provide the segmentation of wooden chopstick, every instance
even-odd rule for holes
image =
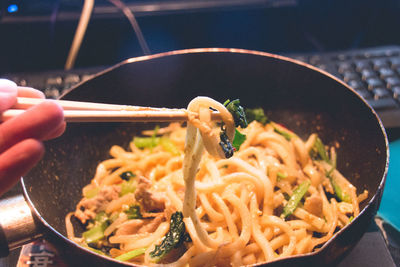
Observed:
[[[64,118],[66,122],[158,122],[163,122],[184,121],[188,119],[187,113],[185,110],[179,111],[181,110],[149,111],[109,111],[81,110],[64,110]],[[1,116],[1,121],[5,121],[10,119],[23,113],[26,110],[18,110],[12,109],[4,112]]]
[[[105,104],[101,103],[85,102],[78,101],[58,100],[54,100],[65,110],[96,110],[100,111],[102,110],[107,111],[136,110],[153,110],[157,111],[162,110],[159,108],[142,107],[136,106],[127,105]],[[27,109],[31,107],[41,103],[47,99],[17,97],[17,103],[11,108],[16,109]]]
[[[84,102],[60,100],[54,100],[62,106],[64,110],[64,117],[66,122],[162,122],[185,121],[188,119],[188,111],[185,109],[178,109],[158,108],[134,106]],[[24,98],[19,97],[16,104],[10,109],[4,112],[0,116],[0,120],[5,121],[21,114],[27,109],[46,100],[43,99]],[[220,119],[220,114],[217,112],[213,112],[211,118],[215,120]]]

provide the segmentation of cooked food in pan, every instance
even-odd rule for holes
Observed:
[[[368,197],[367,191],[357,195],[356,189],[336,168],[336,146],[326,147],[316,133],[312,133],[305,141],[284,126],[267,119],[262,109],[246,109],[247,121],[238,100],[228,101],[223,105],[207,97],[197,97],[188,106],[189,120],[186,127],[174,122],[166,127],[143,132],[143,137],[134,137],[128,150],[114,144],[109,151],[112,158],[100,163],[90,184],[83,188],[83,197],[76,207],[66,218],[67,234],[70,239],[90,249],[118,260],[147,265],[166,264],[173,266],[238,266],[270,261],[274,259],[316,251],[339,230],[351,222],[359,213],[359,203]],[[74,216],[88,229],[80,238],[75,236],[71,221]],[[211,111],[221,113],[222,122],[211,122]]]

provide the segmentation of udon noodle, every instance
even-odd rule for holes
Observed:
[[[238,130],[247,137],[232,157],[227,158],[220,144],[219,129],[211,119],[211,111],[219,111],[223,121],[223,128],[229,140],[233,140],[235,133],[234,119],[225,106],[207,97],[197,97],[188,106],[189,119],[186,128],[175,122],[164,128],[142,132],[149,137],[135,137],[128,150],[115,145],[110,148],[111,158],[100,163],[90,184],[83,188],[83,197],[74,211],[67,215],[66,221],[68,237],[83,246],[119,260],[146,265],[167,264],[171,266],[238,266],[270,261],[294,255],[307,253],[318,249],[338,231],[358,215],[360,202],[367,198],[367,191],[357,195],[356,189],[336,168],[336,153],[334,147],[326,148],[314,132],[305,140],[277,123],[252,121],[247,128]],[[75,236],[70,217],[76,217],[87,229],[81,238]]]

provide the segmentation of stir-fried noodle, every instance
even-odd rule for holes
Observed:
[[[66,222],[68,237],[76,242],[97,252],[106,254],[119,260],[145,265],[168,264],[172,266],[238,266],[270,261],[275,259],[314,251],[334,235],[336,231],[349,223],[359,212],[359,203],[367,198],[368,192],[356,195],[356,189],[336,168],[336,153],[334,148],[326,148],[316,134],[311,134],[305,141],[289,130],[273,122],[251,122],[247,128],[238,130],[247,137],[232,157],[227,158],[222,145],[221,128],[229,140],[233,140],[235,133],[234,119],[225,106],[209,98],[199,96],[188,105],[189,120],[186,128],[175,122],[164,128],[143,132],[148,137],[137,137],[131,142],[129,151],[114,145],[110,151],[112,158],[100,163],[90,184],[83,188],[83,199],[78,203],[76,211],[67,215]],[[73,215],[88,227],[81,237],[75,237],[71,221]],[[216,123],[211,121],[211,113],[215,110],[220,112],[223,122],[221,127],[214,127]]]

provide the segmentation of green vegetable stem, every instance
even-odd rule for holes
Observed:
[[[303,182],[294,190],[292,195],[287,203],[284,208],[281,217],[286,218],[293,213],[298,206],[301,200],[307,192],[310,185],[311,184],[309,180],[307,180]]]
[[[351,203],[351,198],[339,185],[333,177],[329,175],[328,177],[331,183],[335,193],[335,196],[341,201],[348,202],[346,203]]]
[[[94,226],[90,229],[82,234],[86,243],[88,244],[92,244],[97,242],[104,238],[104,233],[105,229],[109,226],[109,219],[107,215],[104,211],[102,211],[97,214],[94,220]]]
[[[115,258],[117,260],[124,261],[128,261],[136,257],[144,254],[146,250],[146,248],[139,248],[141,249],[136,249],[120,255]]]
[[[140,206],[138,205],[132,205],[134,206],[130,206],[128,210],[127,210],[124,212],[128,215],[128,219],[141,219],[142,217],[142,215],[140,211]]]

